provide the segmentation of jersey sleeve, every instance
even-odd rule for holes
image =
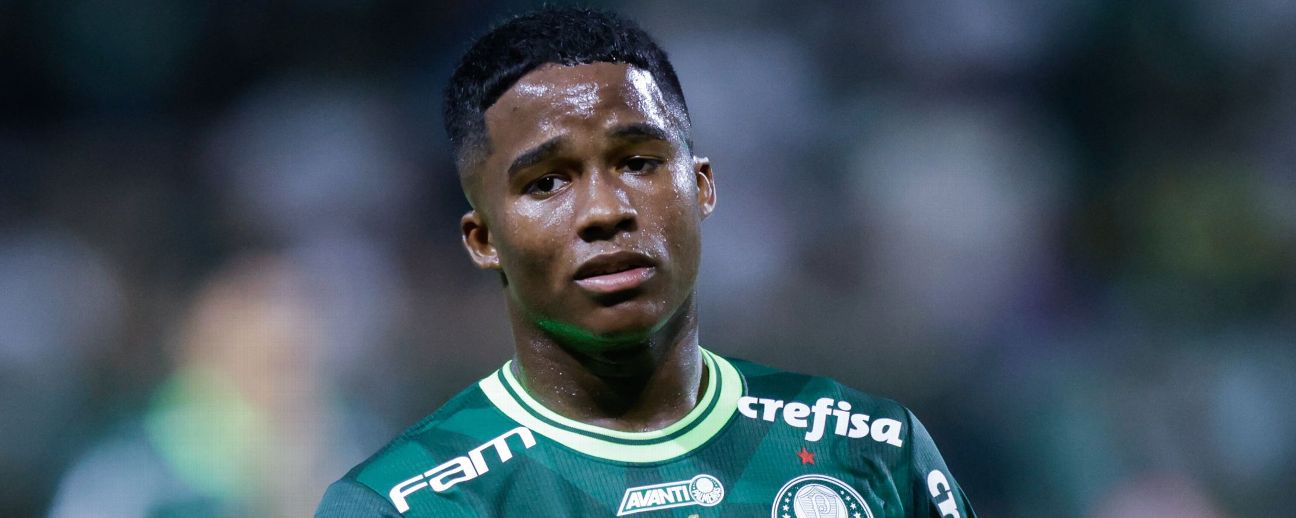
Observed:
[[[401,514],[393,507],[391,503],[369,488],[349,478],[344,478],[330,485],[315,513],[315,518],[367,518],[371,517],[388,518],[401,518]]]
[[[910,423],[910,460],[914,479],[911,486],[914,492],[912,499],[915,511],[912,516],[923,518],[975,518],[975,513],[967,497],[950,472],[929,433],[918,419],[912,412],[907,412]]]

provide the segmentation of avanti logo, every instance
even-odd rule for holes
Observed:
[[[617,517],[638,513],[692,505],[698,505],[709,507],[719,504],[725,493],[723,486],[718,479],[710,475],[700,474],[689,480],[635,487],[626,490],[618,510]]]

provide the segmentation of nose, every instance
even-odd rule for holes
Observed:
[[[610,240],[619,233],[633,231],[637,225],[637,214],[623,183],[611,173],[595,172],[589,175],[577,221],[577,231],[580,238],[587,242]]]

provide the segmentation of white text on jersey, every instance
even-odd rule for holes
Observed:
[[[819,398],[812,407],[800,402],[787,402],[777,400],[744,396],[738,400],[738,411],[745,417],[773,422],[781,414],[782,420],[791,426],[799,428],[809,428],[805,435],[807,441],[815,442],[822,439],[830,414],[834,419],[833,434],[853,438],[862,438],[868,436],[878,442],[883,442],[898,447],[904,445],[901,438],[902,423],[896,419],[884,418],[874,419],[870,425],[870,415],[859,413],[851,413],[851,403],[844,401],[836,401],[830,398]],[[806,418],[813,415],[811,419]]]
[[[444,492],[459,483],[474,479],[489,471],[490,467],[483,452],[493,448],[498,456],[500,463],[506,462],[514,456],[507,441],[510,436],[516,436],[520,438],[525,450],[535,445],[536,441],[531,431],[525,427],[517,427],[472,450],[465,456],[459,456],[396,485],[389,491],[389,497],[399,512],[404,513],[410,509],[405,497],[426,486],[436,492]]]
[[[929,492],[933,499],[944,496],[943,500],[937,504],[942,517],[959,518],[961,516],[957,508],[957,503],[949,483],[948,479],[944,473],[938,470],[933,470],[927,475],[927,480]]]

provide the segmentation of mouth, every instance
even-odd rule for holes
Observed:
[[[656,262],[646,255],[632,252],[617,252],[595,256],[583,263],[573,276],[576,284],[589,291],[604,294],[618,292],[636,288],[650,279],[655,272]]]

